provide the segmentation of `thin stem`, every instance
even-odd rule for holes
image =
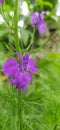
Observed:
[[[49,44],[47,43],[55,37],[52,35],[51,34],[47,41],[44,42],[43,45],[42,45],[36,49],[30,50],[30,53],[37,53],[35,52],[41,51],[39,50],[47,45]]]
[[[19,44],[18,33],[18,0],[16,0],[15,4],[15,8],[14,19],[14,34],[15,44],[16,52],[20,52]],[[22,90],[20,89],[18,89],[18,130],[22,130]]]
[[[16,51],[19,52],[20,50],[19,46],[18,33],[18,0],[16,0],[15,5],[14,20],[14,33],[15,43]]]
[[[31,41],[27,49],[27,50],[31,50],[30,49],[33,43],[35,32],[35,27],[34,27],[32,35]]]
[[[54,130],[57,130],[57,123],[54,128]]]
[[[22,91],[23,90],[19,89],[18,94],[18,127],[19,129],[17,130],[22,130]]]

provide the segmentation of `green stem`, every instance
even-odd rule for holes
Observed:
[[[34,27],[32,35],[31,41],[27,49],[27,50],[31,50],[30,49],[33,43],[35,32],[35,27]]]
[[[57,130],[57,123],[54,128],[54,130]]]
[[[16,52],[20,52],[19,44],[18,33],[18,0],[16,0],[15,4],[15,8],[14,19],[14,34],[15,44]],[[21,130],[22,130],[22,92],[20,88],[18,91],[18,128],[16,129]]]
[[[22,130],[22,91],[23,90],[19,89],[18,94],[18,130]]]
[[[19,44],[18,35],[18,0],[16,0],[15,5],[14,20],[14,33],[15,43],[16,51],[19,52],[20,52]]]

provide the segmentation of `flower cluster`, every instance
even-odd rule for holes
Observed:
[[[39,34],[44,34],[46,31],[46,23],[44,21],[44,16],[45,12],[44,11],[40,13],[32,13],[31,15],[32,19],[31,22],[31,26],[34,27],[36,25],[39,32]]]
[[[20,63],[19,64],[15,58],[9,58],[5,63],[2,68],[3,73],[7,75],[9,78],[9,82],[16,86],[16,88],[21,88],[25,93],[26,91],[26,87],[27,85],[32,83],[32,73],[37,73],[38,71],[37,67],[36,69],[36,64],[32,58],[31,59],[30,54],[25,54],[23,58],[18,52],[14,53],[18,56],[19,60]]]

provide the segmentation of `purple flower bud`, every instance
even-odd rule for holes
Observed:
[[[32,58],[30,58],[30,54],[25,54],[23,58],[18,52],[14,53],[17,55],[20,61],[20,62],[19,64],[15,58],[9,58],[5,63],[2,68],[3,73],[7,75],[9,78],[9,82],[16,86],[16,88],[21,88],[25,93],[26,91],[26,87],[27,85],[32,83],[32,73],[37,73],[38,71],[37,66],[36,68],[36,64]]]
[[[46,31],[46,23],[44,22],[44,18],[45,12],[43,11],[40,13],[32,13],[31,15],[32,19],[31,21],[31,25],[33,28],[36,24],[36,26],[39,32],[39,34],[44,34]]]

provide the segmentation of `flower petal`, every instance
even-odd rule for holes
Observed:
[[[6,74],[8,76],[15,76],[15,73],[18,71],[19,67],[18,69],[19,66],[15,58],[9,58],[5,63],[3,66],[2,70],[4,74]]]
[[[23,59],[27,60],[29,58],[30,54],[28,53],[24,55]]]
[[[20,54],[17,52],[13,53],[16,54],[18,57],[20,61],[21,64],[23,62],[23,58],[22,58],[21,54]]]
[[[31,73],[27,72],[25,73],[21,72],[17,72],[19,73],[16,73],[16,86],[17,88],[21,88],[25,93],[26,91],[26,86],[30,83],[31,85],[32,81],[32,77]]]
[[[28,91],[27,90],[26,87],[23,87],[22,90],[24,93]]]
[[[32,58],[29,58],[28,66],[28,70],[29,68],[31,72],[36,73],[38,72],[38,70],[36,66],[36,64]]]
[[[46,24],[47,23],[43,22],[37,25],[37,26],[39,33],[40,34],[44,34],[46,31]]]
[[[16,82],[15,78],[11,77],[10,79],[9,77],[9,82],[14,85],[16,86]]]
[[[31,85],[33,79],[32,78],[32,74],[29,72],[27,72],[26,75],[27,75],[27,79]]]
[[[42,11],[40,14],[40,18],[43,20],[44,19],[45,11]]]
[[[32,19],[31,22],[31,26],[34,27],[37,22],[37,15],[34,13],[31,14]]]
[[[38,73],[38,69],[36,67],[30,66],[30,69],[32,73]]]
[[[35,61],[31,58],[29,58],[29,62],[28,60],[29,65],[36,66],[36,65]]]
[[[27,73],[19,72],[17,73],[16,74],[16,83],[18,88],[23,88],[27,86],[28,84],[28,80],[26,74]]]

